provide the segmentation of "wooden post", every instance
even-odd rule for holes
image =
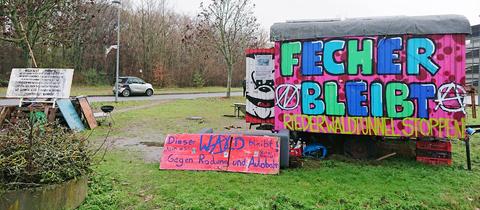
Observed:
[[[470,85],[469,92],[471,97],[472,117],[472,118],[476,119],[476,91],[475,87],[471,86]]]
[[[470,172],[472,170],[471,165],[471,161],[470,148],[469,137],[467,137],[464,142],[465,142],[466,155],[467,163],[467,168]]]

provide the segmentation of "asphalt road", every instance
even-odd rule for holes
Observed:
[[[191,94],[172,94],[158,95],[154,95],[149,97],[145,96],[118,97],[119,101],[130,101],[147,100],[156,101],[161,100],[184,99],[208,98],[211,97],[225,97],[226,93],[193,93]],[[113,96],[94,96],[92,97],[88,97],[89,102],[113,102],[116,98]],[[13,105],[18,105],[20,99],[0,99],[0,106]],[[230,96],[241,96],[243,92],[232,92]]]

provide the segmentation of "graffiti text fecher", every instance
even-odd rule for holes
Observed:
[[[418,75],[420,71],[420,65],[433,76],[438,72],[439,67],[432,58],[435,52],[435,43],[430,39],[425,37],[421,38],[407,38],[405,47],[401,37],[383,38],[377,42],[373,39],[364,37],[361,41],[357,38],[345,39],[334,39],[323,41],[288,42],[282,44],[281,55],[282,59],[281,64],[281,72],[282,76],[293,76],[293,66],[300,64],[299,59],[294,57],[294,55],[301,54],[302,65],[301,70],[303,76],[316,76],[325,74],[338,75],[356,75],[360,74],[365,75],[372,75],[375,73],[381,75],[395,75],[402,74],[402,63],[398,63],[399,55],[399,51],[407,51],[406,64],[407,75]],[[348,60],[342,61],[335,59],[334,54],[338,51],[344,51]],[[374,60],[375,55],[378,61],[376,67],[377,72],[373,72]]]
[[[437,35],[417,36],[404,35],[400,36],[388,36],[327,38],[318,40],[305,40],[276,42],[276,62],[279,69],[276,73],[276,102],[275,111],[280,113],[276,118],[276,129],[286,128],[283,117],[287,114],[298,114],[308,116],[324,116],[374,118],[391,118],[393,127],[402,127],[402,119],[406,118],[431,119],[449,118],[454,119],[447,126],[461,126],[465,113],[463,100],[466,92],[463,86],[465,79],[464,65],[465,57],[464,35]],[[459,133],[454,134],[443,132],[430,132],[436,136],[461,137]],[[417,136],[412,134],[399,132],[401,136]]]

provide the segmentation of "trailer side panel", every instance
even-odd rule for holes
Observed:
[[[275,42],[275,130],[286,129],[305,132],[407,137],[465,138],[465,110],[464,97],[466,93],[464,86],[465,82],[465,34],[456,34],[406,35],[333,37],[295,40],[281,40]]]

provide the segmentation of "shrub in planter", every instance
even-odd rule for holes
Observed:
[[[56,124],[49,124],[31,123],[27,120],[17,122],[14,126],[13,124],[0,134],[0,185],[5,189],[12,189],[35,186],[46,184],[60,183],[86,174],[90,171],[91,158],[88,143],[84,137],[71,132],[63,126]]]
[[[58,123],[48,124],[45,119],[31,112],[29,120],[19,120],[14,124],[10,124],[4,129],[0,131],[0,208],[13,209],[73,209],[82,203],[86,196],[87,184],[87,176],[91,171],[92,158],[94,154],[85,137],[72,132]]]
[[[41,120],[34,120],[34,115],[30,115],[32,116],[30,120],[22,120],[10,125],[5,129],[0,132],[0,198],[2,194],[14,190],[31,189],[49,187],[58,184],[66,183],[77,178],[85,177],[90,171],[92,151],[86,138],[81,135],[72,132],[58,123],[48,124]]]

